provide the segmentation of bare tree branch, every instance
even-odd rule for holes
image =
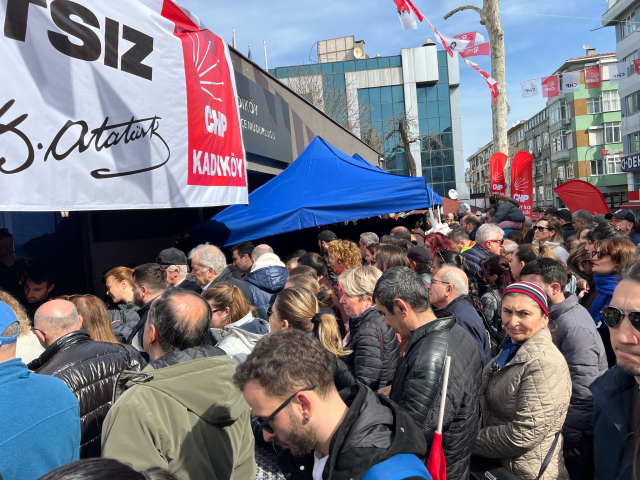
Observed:
[[[466,10],[473,10],[477,12],[481,17],[482,19],[482,9],[476,6],[472,5],[465,5],[456,8],[450,12],[445,15],[444,18],[446,20],[452,16],[456,13]]]

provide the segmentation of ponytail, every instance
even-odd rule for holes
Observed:
[[[341,356],[347,355],[352,352],[343,349],[342,340],[339,331],[336,318],[332,315],[326,314],[317,314],[313,317],[319,317],[319,322],[317,326],[318,335],[320,342],[328,352],[337,358]]]

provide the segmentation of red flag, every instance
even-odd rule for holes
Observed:
[[[504,168],[508,159],[507,155],[497,151],[490,159],[491,191],[492,194],[505,194],[505,183]]]
[[[497,98],[500,92],[500,90],[496,80],[493,78],[486,72],[480,69],[475,63],[468,60],[464,58],[464,62],[479,73],[485,80],[492,94],[495,103],[497,103]]]
[[[599,189],[595,186],[588,182],[580,180],[568,180],[553,190],[560,198],[570,211],[574,212],[580,209],[587,209],[592,215],[611,213],[608,205]]]
[[[431,23],[427,17],[427,21],[434,32],[435,33],[437,38],[443,46],[449,55],[449,56],[453,57],[453,52],[449,46],[449,44],[443,37],[440,33]]]
[[[532,216],[532,205],[533,187],[532,180],[533,156],[527,152],[521,151],[514,156],[511,169],[511,196],[520,203],[520,208],[526,216]]]
[[[635,59],[637,60],[633,60],[633,63],[636,70],[636,74],[640,75],[640,59]]]
[[[435,431],[427,465],[427,469],[433,480],[446,480],[446,461],[442,447],[442,434]]]
[[[587,89],[598,88],[602,88],[602,74],[601,67],[597,67],[587,68],[585,71],[585,86]]]
[[[399,12],[405,11],[409,12],[413,11],[416,16],[421,23],[424,19],[424,17],[412,3],[410,0],[393,0]]]
[[[544,98],[559,96],[559,79],[557,75],[553,75],[548,77],[542,77],[541,81],[541,85]]]
[[[466,49],[459,53],[461,57],[465,58],[473,56],[479,56],[483,55],[486,56],[490,56],[491,52],[490,51],[490,45],[488,42],[469,47],[466,48]]]
[[[484,37],[479,33],[477,32],[466,32],[468,33],[459,34],[454,36],[453,38],[455,38],[469,41],[468,47],[472,47],[474,46],[476,42],[481,42],[480,43],[485,41]]]

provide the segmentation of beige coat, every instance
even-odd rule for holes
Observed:
[[[492,373],[492,361],[483,370],[482,427],[477,436],[473,454],[497,459],[514,474],[525,480],[532,480],[536,478],[557,432],[561,431],[566,416],[571,395],[571,378],[565,359],[553,343],[548,329],[543,329],[522,345],[512,360],[496,373]],[[561,434],[551,461],[541,480],[569,479],[564,465],[563,440]]]

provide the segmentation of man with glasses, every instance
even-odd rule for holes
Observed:
[[[115,343],[95,342],[82,328],[83,318],[78,313],[74,304],[66,300],[57,299],[45,303],[36,311],[33,330],[45,351],[28,365],[30,370],[42,375],[48,375],[56,377],[63,381],[76,396],[80,407],[81,436],[80,447],[80,458],[100,457],[100,438],[104,419],[111,404],[118,374],[125,370],[139,371],[146,363],[137,350],[130,346],[124,346]]]
[[[428,450],[422,433],[409,414],[385,397],[358,383],[339,392],[334,383],[331,365],[326,352],[320,343],[301,331],[290,329],[269,335],[260,340],[244,363],[239,365],[234,376],[234,381],[251,408],[265,441],[277,443],[285,449],[279,460],[284,475],[291,480],[316,480],[336,478],[359,479],[371,468],[383,462],[398,460],[395,456],[402,454],[402,460],[393,470],[397,475],[413,463],[422,474],[410,478],[430,478],[421,463],[414,455],[423,455]],[[408,478],[399,475],[393,478]]]
[[[638,400],[640,379],[640,264],[636,263],[624,276],[615,289],[609,305],[602,308],[602,320],[609,329],[611,343],[618,364],[594,381],[590,388],[595,402],[594,443],[595,479],[632,479],[634,468],[634,422],[637,418],[636,405]]]
[[[254,439],[251,430],[249,408],[231,379],[238,363],[215,346],[200,346],[211,323],[212,311],[205,299],[193,292],[170,286],[152,305],[144,330],[144,347],[152,361],[140,372],[123,372],[118,379],[115,401],[104,422],[102,444],[102,455],[126,463],[137,471],[158,467],[166,469],[180,480],[210,479],[251,479],[255,478]]]
[[[490,289],[485,277],[480,266],[480,261],[492,255],[500,255],[503,242],[504,232],[497,224],[484,224],[478,230],[476,236],[476,244],[470,249],[463,252],[462,255],[466,260],[473,276],[469,280],[474,282],[479,298]]]

